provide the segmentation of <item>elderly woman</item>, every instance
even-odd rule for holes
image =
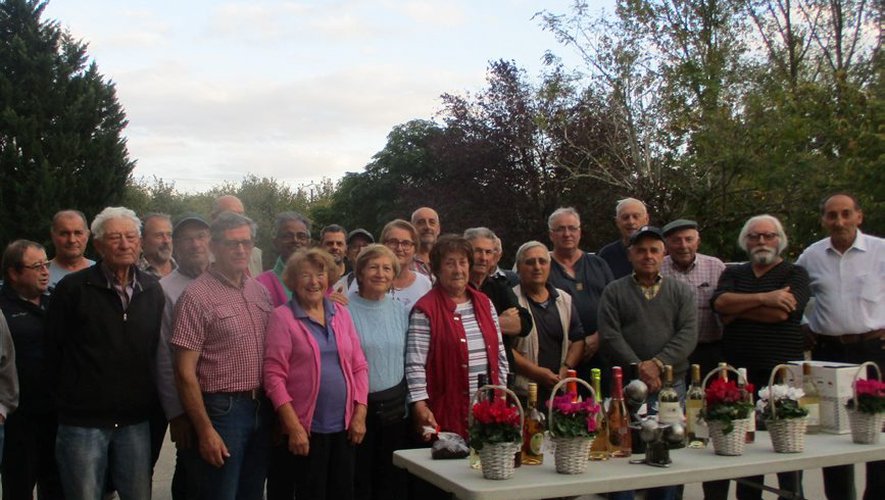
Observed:
[[[522,245],[515,254],[520,284],[513,288],[520,304],[531,313],[533,325],[528,336],[514,339],[514,370],[518,375],[516,382],[518,393],[527,394],[527,383],[537,382],[539,400],[546,401],[553,386],[567,375],[567,371],[576,367],[582,359],[585,335],[577,310],[569,294],[549,283],[551,263],[550,253],[545,245],[537,241],[531,241]]]
[[[454,432],[466,437],[469,406],[480,373],[488,373],[491,383],[502,383],[508,371],[508,366],[496,313],[489,299],[483,294],[467,286],[473,258],[473,248],[465,238],[447,234],[439,239],[430,252],[431,269],[437,279],[434,287],[415,304],[410,320],[406,351],[406,376],[415,425],[419,430],[428,427]]]
[[[432,285],[430,281],[425,275],[415,272],[413,268],[418,236],[415,227],[410,223],[401,219],[395,219],[387,224],[383,228],[380,241],[394,253],[398,261],[400,269],[393,282],[391,293],[394,299],[402,303],[406,308],[410,308],[423,296],[430,290]]]
[[[394,253],[384,245],[372,244],[362,250],[355,262],[354,280],[358,283],[358,292],[349,295],[349,308],[369,365],[369,389],[365,439],[356,451],[356,473],[355,492],[357,498],[374,499],[399,498],[403,496],[401,475],[392,464],[392,452],[404,447],[407,392],[404,377],[404,357],[406,333],[408,328],[408,310],[388,294],[394,279],[399,274],[400,266]]]
[[[295,477],[296,495],[298,499],[353,499],[354,446],[362,442],[364,436],[368,386],[368,367],[351,316],[346,308],[329,300],[325,293],[337,268],[332,256],[320,249],[298,250],[290,257],[283,274],[284,283],[294,293],[291,301],[276,308],[269,322],[266,340],[264,371],[264,384],[267,395],[276,409],[291,453],[291,472]]]

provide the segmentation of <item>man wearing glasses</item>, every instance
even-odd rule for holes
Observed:
[[[282,274],[288,258],[298,250],[309,246],[310,238],[311,223],[308,218],[295,211],[287,211],[277,215],[274,222],[273,232],[274,236],[273,244],[278,256],[273,268],[258,275],[256,279],[268,290],[274,307],[284,304],[290,300],[292,293],[282,281]]]
[[[9,327],[16,354],[15,366],[9,365],[19,381],[20,392],[24,394],[16,411],[8,415],[5,422],[6,438],[3,450],[3,472],[2,489],[11,498],[29,497],[37,484],[44,498],[63,498],[55,458],[55,442],[57,422],[49,389],[42,375],[43,366],[46,307],[48,307],[49,265],[45,250],[40,244],[25,240],[17,240],[8,245],[3,255],[2,274],[5,282],[0,292],[0,309]],[[0,397],[0,415],[9,410],[5,398]],[[0,374],[0,380],[8,380],[7,374]],[[7,345],[1,351],[8,355]]]
[[[785,261],[781,256],[789,243],[780,221],[771,215],[760,215],[751,218],[745,223],[738,237],[738,244],[748,255],[750,262],[727,268],[722,274],[712,300],[712,306],[724,325],[723,352],[726,361],[733,367],[747,367],[749,382],[758,388],[767,385],[771,370],[778,364],[803,359],[804,336],[800,328],[802,315],[810,295],[809,276],[804,268]],[[801,472],[778,473],[780,488],[801,495]],[[739,482],[737,498],[761,498],[761,491]],[[762,476],[748,478],[761,484]]]
[[[171,343],[175,348],[175,373],[179,396],[197,436],[197,456],[192,455],[193,467],[188,465],[188,492],[200,498],[223,499],[262,499],[270,442],[270,432],[273,410],[261,389],[265,331],[273,307],[267,290],[247,274],[256,228],[250,218],[231,212],[224,212],[212,221],[210,228],[210,249],[215,259],[208,269],[190,284],[179,299],[176,309]]]

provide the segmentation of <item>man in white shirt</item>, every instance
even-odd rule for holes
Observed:
[[[815,299],[814,306],[806,316],[807,327],[814,340],[813,359],[854,363],[875,361],[881,370],[885,370],[885,294],[882,289],[885,278],[885,239],[864,234],[858,229],[863,220],[863,212],[857,200],[849,194],[839,193],[827,197],[821,205],[821,223],[830,236],[809,246],[797,260],[797,264],[806,268],[810,276],[812,293]],[[825,493],[828,499],[855,499],[853,465],[824,468]],[[885,490],[885,461],[867,462],[865,499],[869,499]]]

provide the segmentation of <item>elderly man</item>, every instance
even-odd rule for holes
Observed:
[[[269,451],[272,409],[261,388],[261,374],[266,326],[273,307],[267,290],[248,275],[249,256],[254,244],[255,224],[247,217],[231,212],[223,212],[210,224],[210,249],[216,261],[185,289],[176,306],[172,340],[175,351],[176,381],[181,402],[196,432],[199,456],[188,469],[189,487],[198,488],[200,497],[208,499],[262,499]]]
[[[429,255],[441,232],[441,228],[439,216],[434,209],[427,207],[421,207],[413,212],[411,216],[411,222],[418,232],[419,238],[419,244],[416,249],[416,253],[414,257],[414,271],[421,273],[433,280],[434,278],[429,265]]]
[[[510,287],[516,286],[519,282],[519,277],[515,271],[502,269],[499,264],[503,254],[503,247],[500,237],[496,237],[495,242],[495,252],[491,264],[490,263],[492,270],[490,274],[492,276],[504,278]]]
[[[481,291],[489,297],[497,313],[502,334],[502,338],[509,365],[513,366],[514,359],[511,347],[514,337],[523,337],[529,334],[532,327],[532,321],[529,312],[524,306],[520,306],[516,296],[507,281],[506,277],[501,277],[491,274],[496,270],[495,259],[497,235],[486,227],[467,228],[463,237],[470,242],[473,249],[473,264],[470,270],[469,282],[472,287]]]
[[[724,263],[717,258],[698,253],[701,239],[698,229],[698,225],[695,221],[684,219],[677,219],[664,226],[663,233],[668,254],[664,259],[661,271],[662,276],[675,279],[686,283],[694,289],[697,309],[698,329],[698,342],[696,348],[689,357],[690,364],[700,364],[702,373],[707,373],[716,367],[723,359],[721,345],[722,329],[711,308],[710,301],[725,267]]]
[[[627,248],[630,236],[639,228],[649,223],[649,216],[645,204],[641,201],[634,198],[627,198],[617,202],[615,222],[620,234],[620,239],[610,243],[601,248],[598,254],[608,265],[616,279],[633,273],[633,267],[628,259]]]
[[[806,317],[807,326],[816,341],[812,355],[815,360],[855,363],[874,361],[885,372],[885,295],[881,286],[885,278],[885,239],[861,233],[859,227],[863,221],[863,212],[857,200],[849,194],[839,193],[827,197],[821,205],[821,224],[829,236],[809,246],[798,259],[797,264],[808,270],[814,302]],[[825,491],[828,499],[852,500],[856,497],[853,465],[823,468]],[[864,500],[876,499],[885,489],[885,460],[867,462]]]
[[[320,246],[330,254],[331,254],[337,266],[338,270],[338,277],[345,275],[346,266],[345,261],[346,261],[347,247],[346,237],[347,233],[344,227],[336,224],[331,224],[326,226],[321,230],[320,239]]]
[[[554,211],[548,218],[549,235],[554,250],[550,253],[551,265],[549,281],[551,285],[568,293],[577,309],[585,335],[584,360],[588,362],[582,365],[602,369],[604,381],[608,380],[607,362],[599,355],[598,312],[599,301],[604,289],[613,279],[611,272],[607,264],[599,257],[583,251],[579,247],[582,234],[580,216],[574,208],[564,207]]]
[[[0,317],[5,316],[15,349],[15,372],[20,384],[20,403],[16,411],[8,415],[5,422],[5,447],[1,448],[3,453],[2,488],[7,498],[30,498],[35,487],[39,487],[41,498],[54,499],[63,498],[55,457],[55,443],[57,420],[48,386],[43,378],[45,319],[49,298],[47,291],[49,284],[48,262],[45,250],[39,243],[18,239],[7,246],[2,259],[2,275],[5,281],[0,291]],[[3,348],[4,353],[12,352],[7,347]]]
[[[164,300],[162,291],[156,278],[139,270],[136,265],[141,248],[141,222],[132,210],[122,207],[107,207],[97,215],[92,224],[95,247],[101,258],[95,265],[64,277],[55,289],[48,312],[46,332],[46,382],[54,392],[59,422],[56,445],[56,455],[65,496],[69,498],[101,498],[108,474],[121,498],[148,500],[151,495],[150,433],[148,419],[157,397],[153,372]]]
[[[215,220],[222,212],[229,211],[241,215],[245,215],[245,209],[241,200],[237,197],[233,195],[222,195],[215,199],[210,215],[210,219]],[[249,269],[249,275],[253,277],[257,276],[264,270],[263,265],[263,252],[259,247],[253,246],[250,254]]]
[[[92,266],[94,262],[84,256],[90,233],[87,227],[86,217],[82,212],[75,210],[63,210],[56,213],[53,217],[50,234],[55,250],[55,256],[50,262],[49,270],[50,274],[50,287],[53,287],[67,274]]]
[[[138,264],[140,269],[160,279],[173,271],[177,265],[173,257],[172,221],[169,215],[160,213],[149,213],[142,218],[143,227],[142,234],[142,256]]]
[[[749,382],[760,388],[767,384],[771,370],[778,364],[803,359],[803,335],[800,328],[802,314],[810,295],[808,274],[805,269],[785,261],[781,256],[788,243],[786,235],[779,220],[770,215],[760,215],[751,218],[745,223],[738,237],[738,244],[748,255],[750,262],[726,269],[722,274],[712,300],[713,309],[719,314],[724,325],[723,352],[725,360],[733,366],[747,368]],[[801,494],[801,475],[797,472],[778,473],[781,489]],[[737,498],[761,498],[761,490],[740,482],[737,486]],[[763,478],[759,476],[748,479],[761,483]]]
[[[309,245],[311,224],[310,220],[298,212],[288,211],[277,215],[274,222],[273,232],[274,236],[273,244],[278,256],[273,268],[257,276],[257,281],[263,285],[269,292],[274,307],[284,304],[290,300],[292,294],[281,278],[287,261],[291,255],[301,248],[305,248]]]
[[[175,258],[179,265],[175,270],[160,280],[165,298],[165,304],[161,326],[161,337],[157,352],[157,380],[158,390],[165,416],[169,423],[171,439],[177,447],[175,470],[172,481],[172,498],[176,500],[188,498],[186,472],[188,459],[186,450],[192,449],[195,445],[192,425],[181,403],[175,382],[171,341],[175,305],[187,286],[207,268],[210,259],[209,246],[209,225],[201,216],[190,214],[182,217],[177,221],[172,232]]]
[[[568,293],[551,285],[548,280],[550,274],[551,258],[546,246],[534,240],[522,245],[517,251],[516,260],[520,284],[513,288],[520,305],[528,310],[531,318],[529,335],[514,340],[515,371],[518,375],[516,383],[518,392],[525,395],[528,382],[537,382],[539,389],[538,399],[546,402],[553,386],[567,375],[567,371],[576,367],[582,358],[584,349],[584,332],[577,309]]]

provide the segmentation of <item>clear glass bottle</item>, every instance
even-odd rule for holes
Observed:
[[[521,451],[521,463],[527,465],[541,465],[544,457],[542,449],[544,441],[544,414],[537,409],[537,383],[528,383],[528,396],[525,414],[525,422],[523,432],[523,445]]]
[[[705,398],[703,387],[701,386],[700,365],[696,364],[691,364],[691,382],[686,395],[686,432],[688,440],[688,446],[691,448],[704,448],[708,441],[708,430],[706,424],[703,420],[698,421],[698,416],[704,406]]]
[[[610,405],[607,414],[607,419],[609,428],[609,441],[611,445],[613,457],[629,457],[632,453],[632,443],[629,425],[629,417],[624,399],[623,388],[623,375],[620,366],[616,366],[611,369],[613,374],[612,381],[612,388]]]
[[[753,394],[745,389],[748,382],[746,368],[738,368],[739,375],[737,384],[743,395],[746,401],[752,405],[754,409],[750,413],[748,417],[749,421],[749,424],[745,440],[746,443],[752,443],[755,441],[756,419],[754,400]]]
[[[678,394],[674,386],[673,375],[673,369],[671,365],[665,365],[664,368],[662,387],[658,395],[658,421],[665,424],[677,424],[682,422],[683,416]]]
[[[611,451],[608,436],[608,427],[605,415],[601,389],[601,370],[598,368],[591,368],[591,384],[596,395],[596,401],[600,406],[600,411],[597,417],[597,426],[598,432],[592,443],[589,458],[593,461],[597,461],[608,460],[611,456]]]
[[[820,392],[811,375],[811,363],[803,363],[803,374],[802,387],[804,395],[799,402],[800,407],[805,408],[808,412],[807,421],[806,434],[815,434],[820,432]]]

